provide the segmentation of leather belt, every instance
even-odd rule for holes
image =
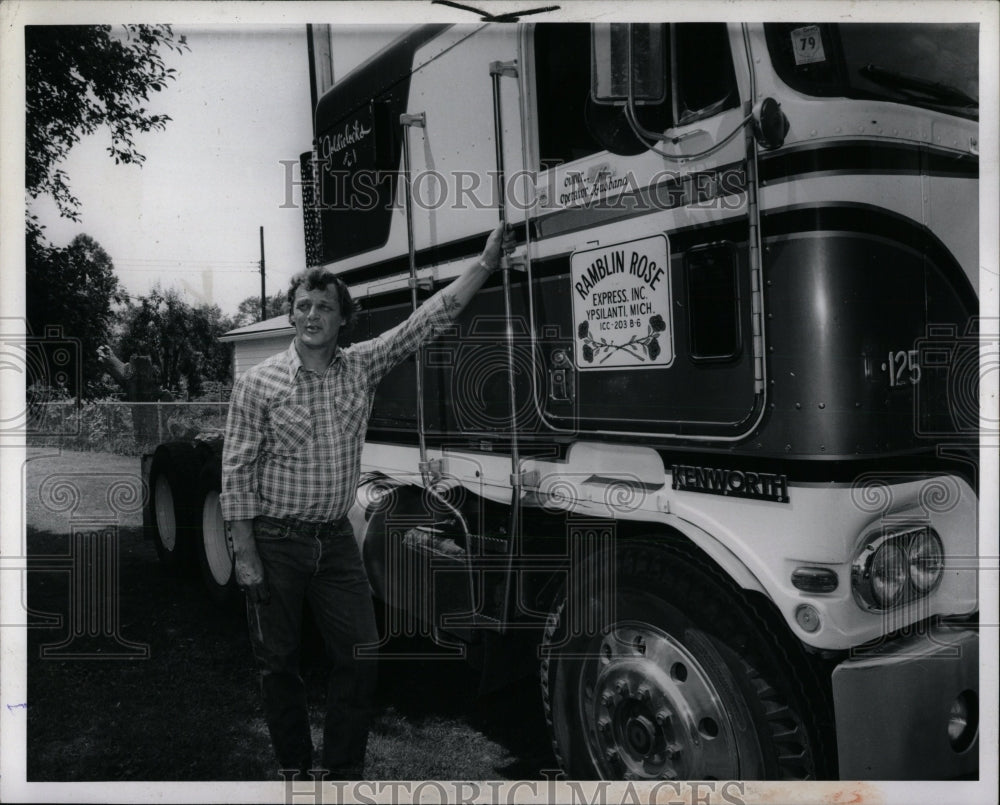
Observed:
[[[293,533],[300,535],[320,537],[341,533],[348,527],[348,520],[347,516],[331,521],[308,521],[295,518],[278,518],[265,515],[259,515],[256,520],[276,527],[287,528]]]

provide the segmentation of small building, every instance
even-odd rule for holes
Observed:
[[[234,343],[233,364],[233,378],[234,382],[252,367],[260,363],[268,357],[287,348],[294,335],[295,329],[289,322],[287,313],[272,318],[229,331],[220,337],[220,341]]]

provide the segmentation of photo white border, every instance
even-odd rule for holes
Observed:
[[[86,0],[11,0],[0,5],[0,227],[0,326],[23,316],[24,282],[24,122],[23,27],[31,23],[89,24],[111,22],[194,24],[423,23],[430,21],[472,23],[476,15],[421,0],[367,2],[90,2]],[[835,0],[733,0],[647,1],[633,3],[559,2],[559,10],[524,21],[613,20],[645,19],[770,21],[781,20],[976,22],[980,23],[980,302],[983,319],[998,317],[998,117],[998,24],[1000,5],[988,0],[874,0],[864,3]],[[996,802],[997,793],[997,715],[998,533],[998,450],[995,443],[982,448],[980,492],[980,658],[980,780],[976,782],[923,782],[745,783],[746,802],[830,803],[835,802],[884,803]],[[153,800],[168,802],[285,802],[286,793],[282,784],[257,782],[189,783],[25,783],[25,712],[2,705],[26,701],[25,628],[5,627],[0,630],[0,801],[127,802]],[[20,490],[25,451],[0,433],[0,624],[23,612],[16,563],[22,547],[24,506]],[[546,802],[554,792],[543,780],[532,787],[511,780],[494,794],[484,784],[482,802]],[[984,353],[983,422],[998,422],[997,375],[995,357]],[[24,408],[24,383],[11,383],[0,373],[0,422]],[[557,1],[521,2],[469,0],[468,4],[496,13],[554,5]],[[626,783],[610,785],[608,802],[630,801]],[[317,801],[339,802],[347,791],[330,786]],[[560,801],[569,801],[570,790],[561,783],[554,791]],[[313,802],[304,789],[296,802]],[[360,788],[354,793],[363,799],[372,793]]]

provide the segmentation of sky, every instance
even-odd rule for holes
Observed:
[[[225,314],[234,314],[241,299],[260,294],[260,226],[264,227],[266,290],[269,295],[286,288],[290,277],[305,265],[300,192],[288,183],[288,162],[310,148],[312,133],[305,25],[174,25],[175,35],[186,35],[190,52],[164,54],[179,77],[162,92],[152,93],[150,111],[172,117],[165,130],[137,135],[136,145],[146,158],[144,165],[116,165],[106,152],[111,135],[105,128],[77,143],[63,164],[73,193],[81,200],[81,222],[60,218],[53,202],[43,197],[32,203],[52,243],[63,247],[81,232],[91,236],[110,254],[121,284],[132,297],[147,293],[156,284],[181,290],[191,304],[217,304]],[[397,33],[368,27],[342,26],[335,40],[335,74],[338,78]]]

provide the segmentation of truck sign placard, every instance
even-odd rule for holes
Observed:
[[[576,367],[580,370],[645,368],[671,365],[673,356],[668,240],[665,235],[655,235],[643,239],[575,252],[571,258],[570,275],[572,288]]]

